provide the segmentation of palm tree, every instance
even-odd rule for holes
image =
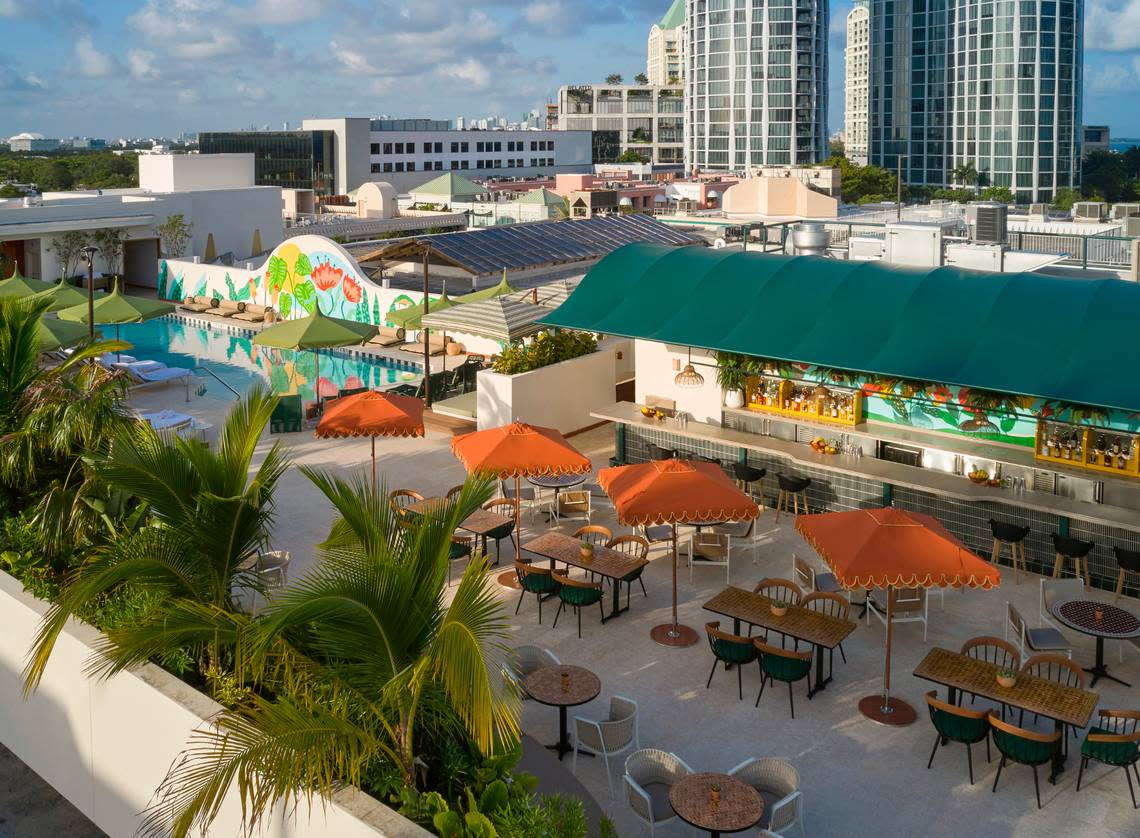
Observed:
[[[975,165],[971,162],[966,162],[954,168],[952,172],[952,176],[955,182],[968,186],[977,186],[979,179],[979,174]]]
[[[109,675],[136,663],[187,648],[194,650],[201,674],[219,671],[222,655],[248,620],[239,612],[234,588],[259,588],[257,577],[243,565],[262,545],[273,518],[272,495],[289,462],[279,443],[274,444],[251,476],[253,454],[277,400],[259,385],[232,409],[213,450],[187,439],[161,437],[145,422],[118,430],[106,455],[94,458],[90,467],[99,480],[140,500],[149,510],[153,526],[123,529],[108,545],[95,550],[72,574],[41,624],[25,673],[26,689],[34,689],[42,676],[57,637],[68,618],[84,610],[124,584],[154,594],[159,603],[137,622],[110,629],[91,670]]]
[[[318,566],[271,602],[253,632],[239,641],[239,655],[274,693],[275,698],[260,694],[214,718],[213,729],[196,732],[183,756],[167,775],[144,824],[146,834],[184,836],[191,828],[208,826],[235,780],[251,829],[279,800],[330,795],[340,784],[358,784],[368,771],[384,764],[397,767],[406,786],[414,787],[417,746],[439,719],[453,719],[484,754],[517,746],[519,699],[507,676],[509,621],[491,587],[484,557],[470,562],[448,605],[445,600],[450,541],[456,525],[491,496],[490,483],[469,481],[461,493],[432,516],[405,518],[389,509],[384,489],[375,490],[362,475],[347,481],[303,468],[340,513],[323,545]]]

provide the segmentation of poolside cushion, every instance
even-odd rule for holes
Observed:
[[[932,715],[932,722],[938,732],[952,741],[964,743],[981,742],[987,735],[990,727],[987,718],[974,719],[963,717],[934,708]]]
[[[239,313],[245,313],[247,305],[244,301],[239,301],[237,304],[237,309]]]
[[[568,604],[580,606],[591,605],[600,601],[603,595],[601,590],[597,588],[583,588],[572,586],[562,586],[560,589],[560,597]]]

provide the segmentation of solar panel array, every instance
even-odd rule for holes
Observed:
[[[440,254],[477,276],[496,274],[503,270],[518,271],[549,265],[599,258],[628,243],[652,243],[678,246],[699,243],[703,240],[688,232],[671,227],[643,214],[629,214],[550,222],[506,225],[454,233],[414,237],[418,241],[428,243]],[[409,240],[400,240],[391,244],[394,248]]]

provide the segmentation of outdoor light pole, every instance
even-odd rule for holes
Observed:
[[[901,221],[902,197],[902,186],[903,162],[907,157],[904,155],[899,155],[897,159],[897,173],[896,180],[897,202],[897,220]]]
[[[424,347],[424,376],[425,386],[424,391],[425,407],[430,409],[432,396],[431,389],[430,352],[429,335],[427,329],[422,322],[422,318],[429,313],[429,289],[428,285],[429,275],[429,256],[430,248],[425,246],[423,253],[423,310],[421,318],[421,331],[423,335]]]
[[[88,315],[89,339],[94,340],[94,300],[93,271],[94,257],[99,249],[92,245],[86,245],[81,249],[80,253],[82,259],[88,267]]]

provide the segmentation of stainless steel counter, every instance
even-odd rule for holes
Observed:
[[[1104,525],[1140,532],[1140,511],[1076,500],[1056,495],[1032,491],[1015,492],[1005,489],[972,483],[965,477],[934,470],[916,468],[867,456],[859,458],[849,455],[829,455],[816,451],[806,444],[726,428],[690,420],[685,427],[677,427],[671,420],[657,421],[647,419],[640,414],[639,406],[629,402],[620,402],[590,413],[596,419],[643,427],[675,436],[774,454],[800,464],[840,474],[845,474],[971,502],[995,502]],[[851,432],[876,436],[878,428],[865,425]],[[834,426],[832,435],[848,431]]]

